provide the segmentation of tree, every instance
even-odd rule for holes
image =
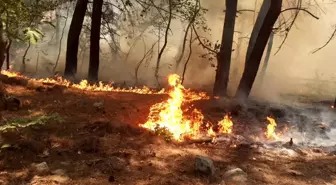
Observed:
[[[215,97],[216,96],[225,96],[227,93],[227,89],[229,78],[231,60],[232,48],[234,33],[235,22],[237,10],[237,1],[239,0],[226,0],[226,10],[223,31],[221,45],[220,50],[217,56],[217,64],[218,62],[216,73],[214,88],[213,92]]]
[[[91,25],[90,46],[90,57],[89,66],[88,79],[91,81],[98,81],[99,62],[100,46],[100,34],[101,20],[102,12],[103,0],[95,0],[93,3],[92,16]]]
[[[264,86],[263,85],[264,78],[265,76],[269,61],[272,49],[274,37],[274,32],[271,32],[271,34],[269,38],[266,54],[264,61],[264,63],[262,69],[260,73],[260,87]]]
[[[236,97],[240,99],[247,99],[250,93],[255,79],[258,71],[261,59],[274,25],[279,16],[281,12],[282,0],[271,0],[273,1],[264,0],[257,18],[257,20],[253,28],[252,34],[249,43],[246,56],[246,62],[243,74],[236,95]]]
[[[1,18],[0,19],[0,68],[2,68],[5,58],[5,49],[6,51],[5,45],[6,45],[3,34],[3,26]]]
[[[66,61],[65,67],[64,76],[69,77],[73,77],[77,71],[77,59],[79,40],[80,34],[81,32],[84,19],[87,8],[88,0],[78,0],[76,4],[75,9],[71,23],[69,30],[67,42]]]

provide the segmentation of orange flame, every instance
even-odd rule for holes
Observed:
[[[267,117],[267,120],[270,122],[267,127],[267,132],[266,130],[265,134],[268,139],[278,139],[278,135],[275,132],[275,128],[277,125],[276,121],[272,118],[271,117]]]
[[[227,114],[223,117],[225,118],[218,123],[220,132],[223,133],[228,133],[228,134],[232,133],[233,122],[231,120],[228,114]]]
[[[202,99],[202,96],[200,97],[193,93],[189,95],[181,84],[180,77],[176,74],[171,74],[168,79],[169,85],[174,88],[169,94],[170,97],[167,101],[155,104],[150,108],[150,112],[148,117],[148,121],[144,124],[140,125],[142,127],[155,131],[156,128],[167,128],[172,134],[174,139],[178,141],[182,141],[186,136],[190,137],[194,137],[200,133],[200,128],[204,118],[203,114],[199,110],[195,109],[193,111],[190,118],[184,117],[182,107],[183,103],[185,103],[187,99]]]
[[[206,99],[209,97],[204,93],[195,93],[185,89],[181,84],[180,78],[177,74],[173,74],[168,77],[169,85],[173,88],[169,93],[170,98],[166,101],[155,104],[150,108],[150,112],[146,123],[140,125],[141,127],[146,128],[150,130],[155,131],[159,128],[163,129],[167,129],[172,135],[173,139],[177,141],[182,141],[186,138],[196,138],[203,134],[207,135],[211,137],[216,137],[216,134],[208,122],[206,126],[207,131],[202,133],[201,127],[204,122],[204,116],[199,110],[195,109],[192,111],[190,115],[186,115],[185,110],[182,110],[182,105],[187,102],[202,99]],[[219,123],[220,128],[222,133],[231,133],[233,124],[229,117],[230,116],[225,116],[224,120]]]
[[[69,80],[64,79],[61,77],[52,78],[38,79],[29,79],[28,77],[24,76],[17,72],[2,70],[1,73],[9,77],[18,77],[26,79],[28,79],[31,81],[35,81],[41,83],[47,83],[60,85],[68,87],[73,88],[90,91],[103,91],[124,92],[131,92],[141,94],[161,94],[165,93],[163,88],[161,91],[155,91],[145,86],[141,88],[132,88],[128,89],[122,88],[117,88],[112,86],[112,83],[108,84],[104,84],[103,82],[99,82],[98,85],[94,84],[93,85],[89,84],[87,80],[82,80],[80,83],[76,84],[71,83]]]

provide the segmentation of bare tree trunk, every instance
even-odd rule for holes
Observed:
[[[260,87],[264,86],[263,85],[264,77],[265,77],[266,69],[267,69],[270,57],[273,44],[274,37],[274,33],[272,32],[271,31],[271,35],[270,35],[268,44],[265,58],[264,62],[260,75]]]
[[[236,98],[243,99],[247,99],[250,93],[257,74],[263,53],[267,44],[268,39],[272,31],[272,29],[277,19],[281,12],[282,0],[274,0],[270,1],[268,0],[264,0],[260,11],[258,15],[257,20],[253,28],[252,34],[250,39],[246,57],[246,62],[242,78],[239,85],[236,95]]]
[[[65,21],[61,34],[61,36],[59,35],[60,33],[59,34],[59,29],[58,27],[56,33],[56,37],[57,41],[59,41],[58,49],[59,49],[57,57],[55,64],[54,68],[53,66],[53,71],[52,71],[54,74],[57,68],[60,56],[62,52],[62,43],[64,35],[65,29],[66,28],[69,16],[69,13],[70,9],[67,10],[67,14],[65,20]],[[60,20],[57,21],[60,22]],[[59,23],[58,23],[59,25],[61,24]]]
[[[3,26],[2,21],[0,16],[0,68],[1,70],[5,59],[5,49],[6,49],[5,47],[6,45],[3,33]]]
[[[159,74],[158,76],[160,64],[163,53],[167,45],[168,41],[168,33],[170,28],[172,17],[172,0],[168,0],[169,2],[169,16],[167,26],[165,32],[165,37],[164,44],[160,50],[160,52],[159,52],[156,66],[155,71],[155,76],[158,84],[160,87],[159,78]],[[159,36],[160,38],[160,35]]]
[[[12,42],[11,38],[10,40],[9,38],[8,43],[6,47],[6,69],[9,70],[10,68],[10,49]]]
[[[31,46],[31,42],[29,41],[28,40],[28,45],[24,53],[22,60],[22,65],[20,71],[22,73],[24,73],[26,69],[26,57]]]
[[[61,12],[61,8],[57,8],[56,11],[56,34],[55,32],[56,37],[54,41],[55,43],[55,45],[57,45],[60,39],[61,35],[61,18],[62,20]]]
[[[88,0],[77,0],[76,6],[75,9],[71,23],[69,30],[67,42],[66,60],[65,69],[64,75],[67,77],[73,77],[77,71],[77,60],[79,39],[84,19],[87,8]]]
[[[182,74],[181,84],[183,84],[185,79],[185,76],[187,68],[188,65],[192,54],[192,48],[193,38],[193,34],[192,30],[190,34],[189,47],[189,52],[188,57],[184,65],[183,71]]]
[[[89,67],[88,78],[89,80],[94,82],[98,81],[99,64],[100,44],[100,34],[101,20],[102,12],[103,0],[96,0],[93,2],[92,19],[91,25],[90,46],[90,56]]]
[[[214,96],[223,96],[227,95],[227,89],[229,78],[231,61],[232,47],[234,32],[235,23],[237,8],[237,1],[239,0],[226,0],[226,9],[224,25],[223,30],[221,46],[220,51],[217,57],[218,62],[217,67],[215,81],[214,88],[213,92]]]

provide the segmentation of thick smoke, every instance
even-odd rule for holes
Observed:
[[[257,79],[252,92],[252,96],[274,101],[282,101],[280,94],[292,94],[317,95],[321,98],[327,98],[332,95],[333,87],[329,81],[333,81],[335,77],[333,70],[333,59],[335,42],[331,42],[327,47],[315,54],[311,54],[312,50],[324,44],[331,34],[334,22],[333,18],[336,13],[332,10],[336,8],[336,4],[325,4],[326,2],[319,0],[319,7],[313,5],[303,4],[321,19],[317,20],[306,13],[301,11],[286,41],[279,53],[274,55],[284,36],[276,35],[270,60],[263,86],[256,85],[261,79]],[[145,32],[143,37],[139,37],[139,28],[135,35],[123,31],[118,35],[121,51],[113,54],[107,42],[101,40],[101,53],[100,80],[107,81],[113,81],[133,86],[135,82],[135,69],[144,55],[158,39],[158,33]],[[48,76],[53,75],[52,70],[59,53],[59,41],[54,40],[56,36],[53,27],[46,25],[42,27],[46,35],[42,42],[31,47],[27,55],[27,71],[38,76]],[[229,90],[230,94],[234,94],[238,85],[244,66],[246,49],[256,15],[253,11],[244,11],[238,14],[235,28],[236,32],[232,60]],[[199,56],[207,52],[195,41],[192,47],[192,55],[186,73],[185,85],[189,87],[211,89],[214,81],[215,69],[212,64],[217,63]],[[168,74],[175,72],[175,63],[180,53],[186,24],[178,21],[173,21],[169,37],[169,41],[160,66],[160,81],[164,82]],[[209,10],[205,16],[211,32],[206,33],[198,32],[203,36],[214,42],[221,40],[225,8],[224,1],[207,1],[203,0],[201,5]],[[157,86],[154,74],[154,69],[156,62],[158,49],[156,45],[150,59],[144,60],[138,71],[138,84]],[[58,30],[60,34],[64,31],[57,70],[62,72],[64,68],[67,35],[71,19],[59,18]],[[85,50],[80,49],[78,57],[78,78],[85,78],[87,73],[89,54],[89,38],[82,38],[80,47],[86,46]],[[258,1],[239,1],[238,10],[244,10],[260,9],[261,0]],[[19,69],[26,46],[12,49],[15,69]],[[187,43],[186,51],[177,73],[182,74],[184,64],[187,58],[189,51]],[[293,12],[289,11],[284,13],[284,17],[290,17]],[[65,17],[68,9],[62,9],[61,14]],[[55,12],[49,12],[50,17],[55,18]],[[160,46],[162,47],[164,38],[160,38]],[[284,9],[293,5],[284,4]],[[69,16],[73,13],[70,8]],[[35,66],[38,60],[38,67]]]

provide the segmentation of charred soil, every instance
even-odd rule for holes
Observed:
[[[162,138],[139,127],[138,125],[145,122],[151,105],[166,99],[167,95],[151,95],[120,92],[92,92],[69,88],[53,88],[43,91],[21,85],[5,85],[8,92],[22,101],[22,107],[16,111],[1,111],[3,122],[13,117],[27,118],[39,114],[47,114],[58,113],[63,122],[51,121],[42,125],[17,129],[1,134],[1,146],[8,146],[1,149],[0,158],[0,184],[8,185],[31,184],[79,184],[121,184],[125,185],[144,184],[188,184],[192,185],[211,184],[223,184],[224,175],[228,168],[234,166],[241,169],[247,173],[248,184],[259,185],[277,185],[336,184],[336,158],[331,156],[303,154],[294,157],[277,153],[269,153],[243,144],[233,146],[226,143],[206,143],[180,144],[166,141]],[[209,119],[220,120],[227,110],[233,111],[234,134],[243,134],[248,130],[255,130],[266,121],[256,119],[260,113],[260,119],[269,113],[270,109],[265,108],[260,111],[252,112],[256,110],[237,106],[229,107],[208,106],[204,103],[197,104]],[[195,172],[195,155],[209,156],[213,161],[216,169],[214,176],[207,176]],[[41,164],[43,161],[49,166],[43,173],[33,168],[33,164]],[[276,114],[281,114],[281,111],[271,110]]]

